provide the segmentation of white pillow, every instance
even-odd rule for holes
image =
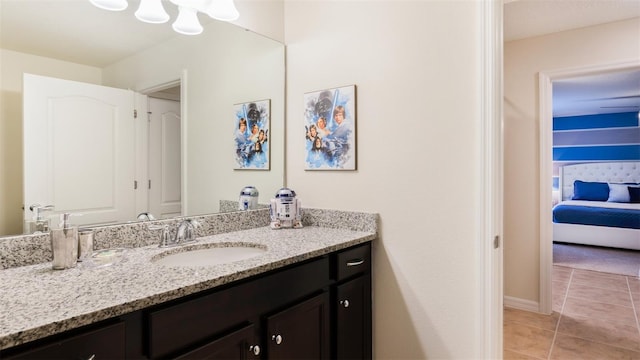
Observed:
[[[628,188],[630,186],[636,187],[634,185],[624,184],[615,184],[609,183],[609,193],[608,202],[612,202],[629,203],[630,201],[630,196]]]

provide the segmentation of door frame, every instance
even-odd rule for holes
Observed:
[[[478,205],[478,251],[479,269],[477,276],[479,307],[476,335],[480,347],[479,354],[482,358],[502,358],[503,350],[503,215],[503,73],[503,3],[499,1],[479,1],[479,29],[478,40],[480,44],[477,63],[479,103],[477,159],[479,184]]]
[[[553,242],[552,213],[552,185],[553,161],[552,157],[553,137],[553,121],[552,82],[557,80],[600,73],[615,72],[640,67],[640,60],[628,60],[624,61],[588,66],[583,66],[539,72],[539,106],[540,120],[539,124],[540,140],[539,144],[540,150],[539,169],[540,177],[539,181],[540,191],[539,205],[540,221],[540,235],[539,244],[540,252],[539,313],[552,314],[552,294]]]
[[[145,98],[148,94],[180,85],[180,87],[181,145],[181,216],[188,214],[187,179],[187,131],[188,117],[187,106],[188,102],[187,81],[187,70],[183,69],[179,78],[150,86],[139,91],[144,95],[144,103],[137,101],[136,105],[138,109],[143,109],[146,115],[148,104]],[[137,174],[139,179],[148,179],[148,172],[146,159],[148,158],[148,126],[147,117],[146,117],[143,125],[141,121],[137,123],[136,131],[138,131],[137,138],[140,142],[139,153],[137,160]],[[136,200],[137,208],[146,208],[148,201],[148,191],[145,191],[145,195]]]

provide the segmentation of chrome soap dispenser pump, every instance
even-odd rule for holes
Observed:
[[[68,213],[64,213],[60,215],[59,228],[50,230],[50,234],[53,256],[53,269],[57,270],[66,269],[75,267],[78,259],[78,234],[77,227],[74,227],[70,224],[69,219],[72,214]]]

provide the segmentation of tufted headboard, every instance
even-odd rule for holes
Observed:
[[[591,182],[631,183],[640,183],[640,161],[629,161],[625,162],[608,162],[586,163],[567,165],[560,167],[559,171],[560,193],[560,200],[570,200],[573,195],[573,184],[575,180],[579,180]]]

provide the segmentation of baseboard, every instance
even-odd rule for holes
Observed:
[[[504,296],[503,301],[505,307],[513,308],[533,312],[539,312],[539,302],[512,297]]]

